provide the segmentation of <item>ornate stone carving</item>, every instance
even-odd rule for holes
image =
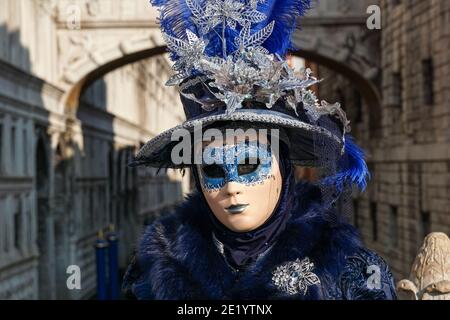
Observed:
[[[86,3],[87,12],[90,16],[94,17],[98,15],[99,15],[100,11],[100,4],[98,0],[90,0],[90,1]]]
[[[397,290],[399,294],[399,298],[406,300],[450,300],[450,239],[445,233],[431,233],[425,238],[424,243],[420,249],[412,268],[410,278],[399,281],[397,285]]]
[[[96,48],[96,46],[91,35],[89,34],[82,35],[73,35],[68,38],[69,42],[68,50],[66,48],[66,60],[64,61],[64,65],[69,66],[77,62],[77,61],[88,53],[94,51]]]
[[[38,0],[37,3],[41,11],[53,18],[55,18],[57,15],[57,9],[56,5],[55,0]]]

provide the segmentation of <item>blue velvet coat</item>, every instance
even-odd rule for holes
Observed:
[[[136,254],[125,275],[123,286],[124,290],[139,299],[294,299],[306,300],[327,299],[395,299],[394,281],[391,273],[385,261],[375,253],[363,247],[355,228],[344,222],[326,218],[319,204],[320,195],[316,188],[306,183],[296,185],[295,201],[290,218],[284,231],[273,246],[259,256],[256,262],[244,270],[235,270],[227,262],[213,238],[209,225],[207,208],[199,194],[192,195],[173,214],[163,217],[147,227],[138,246]],[[306,257],[315,265],[313,271],[319,278],[321,283],[308,286],[306,293],[289,294],[275,285],[272,278],[275,267]]]

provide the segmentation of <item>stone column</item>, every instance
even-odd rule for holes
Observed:
[[[1,170],[2,174],[7,176],[12,174],[11,155],[11,141],[12,123],[11,114],[5,114],[3,121],[3,130],[2,134],[3,140],[1,154],[0,153],[1,158],[0,162],[2,166]]]
[[[53,216],[47,216],[45,220],[46,226],[46,249],[48,257],[48,268],[47,272],[49,281],[48,286],[49,290],[48,297],[53,300],[56,299],[56,278],[55,280],[56,269],[55,242],[55,238],[53,230],[54,230],[54,221]]]
[[[36,254],[38,253],[37,242],[37,232],[38,228],[37,223],[37,209],[35,203],[36,205],[37,197],[36,191],[34,188],[29,194],[30,214],[30,220],[29,224],[30,228],[29,230],[30,234],[30,239],[31,243],[30,244],[31,252],[32,254]]]
[[[15,176],[23,176],[24,163],[23,146],[24,141],[23,128],[23,119],[19,117],[16,121],[15,128],[15,140],[14,153],[15,151],[14,158],[15,159],[14,168]]]
[[[25,157],[26,161],[25,166],[26,164],[26,170],[25,174],[30,177],[34,176],[34,172],[35,154],[35,148],[34,127],[33,122],[31,119],[27,119],[26,122],[26,136],[25,138],[27,142],[26,146],[27,145]]]

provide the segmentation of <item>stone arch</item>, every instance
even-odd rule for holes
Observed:
[[[167,48],[157,28],[148,35],[141,35],[132,39],[121,42],[111,47],[88,53],[74,64],[67,68],[63,78],[65,82],[69,87],[63,101],[67,114],[74,115],[78,106],[80,97],[84,89],[96,80],[108,73],[125,65],[147,58],[165,53]],[[293,54],[325,66],[330,69],[349,78],[361,93],[369,108],[371,116],[371,126],[380,119],[379,115],[381,111],[381,97],[374,81],[380,70],[373,66],[370,62],[346,48],[338,45],[328,36],[324,38],[301,32],[294,35],[295,46],[302,49],[293,53]]]
[[[347,48],[338,45],[331,39],[316,37],[313,35],[298,33],[294,37],[294,42],[296,47],[302,49],[293,53],[295,55],[322,65],[350,79],[355,85],[368,105],[370,112],[370,125],[377,128],[379,125],[381,110],[381,97],[380,92],[375,83],[380,70],[364,58],[352,52]]]
[[[333,39],[333,34],[328,32],[327,35],[317,36],[311,32],[299,32],[294,34],[294,46],[302,49],[293,53],[296,55],[315,62],[324,66],[355,81],[355,83],[369,103],[380,106],[381,102],[380,91],[376,84],[377,78],[380,72],[379,65],[374,57],[369,57],[370,53],[366,47],[355,49],[358,46],[354,42],[351,49],[348,44],[343,44]],[[356,52],[361,48],[363,52]],[[352,36],[352,41],[356,41]]]
[[[62,77],[63,84],[66,88],[66,92],[62,99],[62,103],[66,114],[74,115],[78,107],[79,99],[84,89],[96,80],[108,73],[125,65],[157,55],[162,54],[166,52],[166,47],[158,30],[158,34],[153,31],[149,34],[142,35],[116,43],[110,46],[86,53],[74,63],[66,68]]]

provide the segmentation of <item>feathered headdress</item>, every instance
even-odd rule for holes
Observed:
[[[187,92],[191,82],[181,87],[181,95],[200,103],[206,110],[215,109],[222,102],[230,113],[241,107],[245,101],[258,101],[270,108],[281,99],[285,99],[290,107],[295,110],[299,99],[305,96],[305,89],[319,81],[307,72],[301,77],[297,77],[284,59],[288,49],[292,48],[291,35],[297,24],[297,20],[310,6],[310,1],[301,0],[152,0],[153,4],[160,8],[160,24],[172,58],[175,62],[173,67],[175,74],[166,84],[176,85],[195,75],[203,75],[202,80],[214,89],[210,90],[214,99],[202,100]]]
[[[347,135],[350,130],[349,122],[339,103],[329,104],[325,101],[319,102],[314,92],[307,88],[319,82],[308,68],[299,75],[286,62],[287,50],[292,49],[291,36],[297,26],[298,20],[311,7],[310,0],[151,0],[152,4],[160,9],[159,22],[172,59],[174,74],[166,84],[178,86],[187,119],[183,124],[162,133],[148,142],[139,152],[134,161],[135,165],[145,164],[150,166],[183,167],[189,164],[175,164],[170,156],[175,143],[171,138],[173,133],[180,129],[192,132],[196,125],[209,126],[219,121],[245,121],[253,123],[268,124],[285,129],[289,141],[290,157],[294,164],[332,168],[332,172],[322,183],[334,186],[337,191],[349,182],[364,188],[368,173],[363,154]]]
[[[309,0],[221,0],[151,0],[152,5],[160,8],[160,23],[162,31],[171,39],[177,39],[188,43],[190,39],[189,32],[205,42],[205,53],[210,57],[220,57],[224,59],[238,50],[240,46],[260,46],[264,48],[270,53],[283,57],[291,46],[291,34],[295,30],[298,18],[303,15],[310,6]],[[177,50],[171,49],[174,60],[178,60]]]

